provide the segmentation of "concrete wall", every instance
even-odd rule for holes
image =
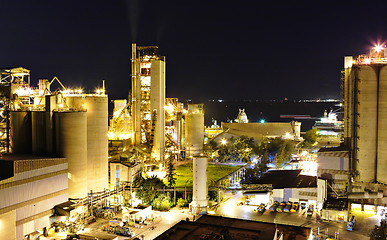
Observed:
[[[349,169],[349,158],[347,157],[342,157],[328,156],[324,156],[318,155],[317,159],[318,169],[323,169],[340,170],[344,170],[348,171]]]
[[[16,230],[15,210],[0,214],[0,239],[16,240]]]
[[[280,201],[278,202],[286,201],[290,201],[290,199],[296,199],[300,199],[317,200],[317,188],[287,188],[283,189],[273,189],[273,201]]]

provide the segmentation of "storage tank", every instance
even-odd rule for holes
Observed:
[[[378,88],[377,75],[372,66],[363,65],[355,69],[356,73],[352,74],[352,77],[357,78],[356,81],[358,85],[357,98],[359,104],[354,103],[358,109],[356,116],[357,117],[356,124],[359,126],[355,129],[358,131],[357,146],[355,146],[357,151],[355,156],[358,161],[356,167],[359,173],[359,181],[364,182],[374,182],[376,179],[376,161],[377,155],[376,151],[377,147],[377,109],[378,101],[377,97]]]
[[[152,155],[156,161],[164,160],[165,144],[165,89],[165,60],[151,60],[151,80],[150,103],[150,111],[155,114],[156,119],[152,119],[154,127],[154,135],[152,151]]]
[[[193,200],[191,204],[192,208],[192,213],[195,214],[206,214],[207,212],[207,197],[208,193],[207,176],[207,167],[208,163],[206,157],[194,157],[193,160]]]
[[[12,153],[25,154],[31,154],[32,150],[31,139],[31,111],[11,111],[10,114],[10,144]]]
[[[85,97],[85,106],[87,110],[87,166],[88,172],[87,176],[88,180],[88,193],[90,190],[97,191],[103,191],[104,189],[108,189],[108,99],[107,95],[91,95]]]
[[[32,153],[36,155],[48,155],[48,153],[46,150],[46,120],[46,114],[48,113],[41,111],[33,111],[31,112],[32,124]]]
[[[377,164],[377,181],[381,183],[387,184],[387,66],[385,65],[380,69],[379,76],[379,94],[378,129],[378,148],[377,157],[378,155]]]
[[[56,153],[61,157],[66,157],[68,160],[69,182],[69,198],[83,198],[87,196],[87,123],[86,112],[81,112],[69,111],[67,112],[54,112],[55,136]]]
[[[185,117],[186,122],[185,125],[185,141],[186,157],[190,157],[201,154],[203,150],[204,134],[204,117],[203,104],[188,104],[188,112]]]

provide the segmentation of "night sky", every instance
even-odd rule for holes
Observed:
[[[130,63],[131,43],[135,42],[139,45],[159,45],[160,53],[167,58],[167,97],[176,97],[182,100],[192,99],[199,102],[208,99],[273,99],[338,98],[340,93],[339,85],[344,56],[366,53],[373,44],[387,40],[387,22],[386,5],[382,2],[360,1],[264,1],[116,1],[86,0],[70,1],[32,1],[2,0],[0,4],[1,47],[0,67],[24,67],[31,70],[32,85],[36,86],[38,79],[58,77],[66,86],[81,87],[90,91],[102,85],[102,79],[106,79],[107,91],[111,99],[126,98],[130,88]]]

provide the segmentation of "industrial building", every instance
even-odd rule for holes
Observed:
[[[164,161],[165,139],[165,56],[159,55],[158,48],[157,46],[148,46],[144,47],[138,46],[134,43],[132,46],[132,89],[131,94],[133,122],[132,126],[133,130],[133,139],[134,145],[139,145],[145,143],[152,145],[151,155],[154,160],[159,161]]]
[[[50,84],[47,80],[40,80],[38,91],[31,88],[20,88],[26,93],[18,95],[19,88],[12,92],[12,96],[20,96],[32,99],[30,103],[24,103],[18,100],[10,101],[12,109],[9,114],[9,151],[15,154],[31,154],[41,156],[49,156],[64,157],[68,159],[69,179],[69,198],[86,198],[88,191],[102,191],[108,188],[108,151],[107,124],[108,120],[107,97],[104,93],[94,94],[84,94],[79,90],[64,90],[51,93],[49,88]]]
[[[33,156],[8,154],[4,154],[0,159],[0,239],[23,239],[27,236],[40,235],[35,231],[50,227],[50,217],[53,213],[54,206],[68,200],[68,163],[66,158],[45,158]]]
[[[24,68],[18,68],[0,69],[0,88],[1,108],[0,135],[2,156],[0,160],[0,165],[8,168],[2,169],[10,173],[2,174],[0,196],[2,218],[6,216],[10,229],[7,233],[19,240],[32,232],[50,226],[49,218],[53,213],[54,206],[72,199],[78,201],[85,199],[90,191],[101,192],[108,188],[108,98],[104,91],[104,87],[93,94],[86,94],[80,89],[73,90],[65,87],[56,77],[51,81],[44,79],[39,81],[38,88],[30,87],[30,71]],[[52,92],[50,87],[55,80],[62,87]]]
[[[294,122],[282,123],[278,122],[268,123],[270,122],[262,123],[226,123],[222,122],[221,124],[223,132],[211,139],[219,144],[224,139],[237,138],[241,136],[246,136],[253,139],[258,142],[265,138],[274,138],[278,137],[286,139],[299,140],[300,136],[301,122]]]
[[[185,109],[183,103],[178,102],[178,98],[165,98],[165,56],[159,55],[159,50],[157,46],[138,46],[134,43],[132,44],[131,73],[132,88],[130,92],[128,101],[124,99],[114,100],[113,118],[110,123],[109,132],[109,145],[112,158],[117,160],[123,154],[132,156],[135,153],[137,161],[142,162],[147,166],[156,166],[162,168],[167,158],[173,155],[175,159],[186,158],[190,158],[203,153],[204,135],[204,117],[203,104],[188,104]]]

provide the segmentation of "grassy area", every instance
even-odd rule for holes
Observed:
[[[176,187],[192,187],[193,167],[192,163],[189,163],[178,166],[176,170],[175,169],[177,179],[176,182]],[[208,180],[209,185],[212,185],[214,181],[215,181],[225,176],[241,167],[241,166],[219,165],[212,164],[208,164],[208,177],[207,182]]]

